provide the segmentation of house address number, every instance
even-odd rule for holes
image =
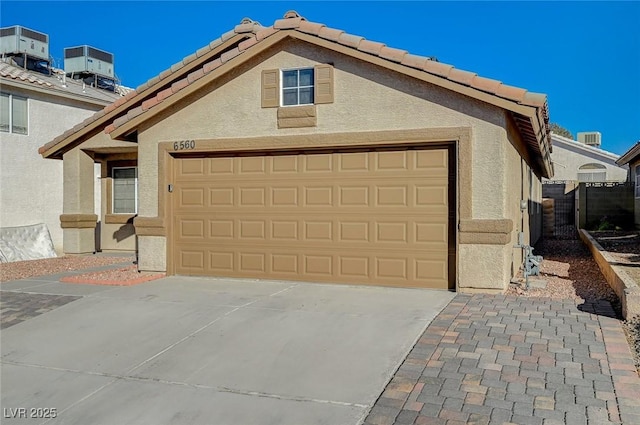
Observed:
[[[173,147],[174,150],[190,150],[195,149],[196,144],[194,140],[181,140],[183,141],[178,141],[174,142]]]

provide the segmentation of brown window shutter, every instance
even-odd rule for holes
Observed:
[[[315,82],[314,92],[315,99],[315,103],[318,104],[333,103],[334,101],[333,66],[326,64],[319,65],[316,65],[314,70]]]
[[[279,99],[279,72],[278,68],[273,70],[262,70],[262,87],[261,104],[263,108],[279,107],[280,100]]]

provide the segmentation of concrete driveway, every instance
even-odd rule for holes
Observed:
[[[59,307],[2,330],[2,424],[10,424],[234,424],[359,424],[429,322],[448,304],[455,294],[438,291],[265,281],[171,277],[131,287],[108,287],[58,283],[56,277],[4,283],[0,290],[30,294],[80,295]],[[55,419],[35,418],[52,411],[30,409],[55,409]]]

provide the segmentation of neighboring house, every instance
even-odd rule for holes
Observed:
[[[541,177],[553,177],[546,97],[341,31],[308,21],[291,11],[268,28],[248,19],[88,119],[40,148],[43,157],[63,160],[65,166],[64,213],[61,220],[65,233],[65,253],[85,253],[93,251],[95,222],[102,219],[101,249],[138,249],[140,271],[165,271],[169,274],[224,276],[448,289],[472,292],[503,292],[522,263],[522,249],[514,247],[522,230],[525,244],[540,237]],[[102,214],[94,216],[92,169],[95,162],[102,164]]]
[[[630,170],[629,176],[629,180],[634,186],[634,220],[636,228],[640,229],[640,141],[639,141],[620,157],[616,162],[620,165],[628,165]]]
[[[553,148],[551,155],[554,169],[554,175],[551,181],[609,182],[623,182],[627,180],[628,174],[628,168],[615,163],[619,156],[596,147],[585,144],[578,141],[551,133]]]
[[[26,70],[5,62],[0,63],[0,227],[11,227],[43,223],[47,225],[56,251],[62,253],[63,231],[60,225],[60,216],[63,212],[63,162],[45,160],[38,153],[39,147],[60,133],[72,127],[122,96],[115,93],[84,86],[79,82],[64,78],[62,71],[57,70],[51,75]],[[99,167],[97,173],[92,172],[93,182],[99,183],[95,178],[99,173]],[[96,206],[100,203],[99,191],[96,191]],[[93,188],[87,196],[94,196]]]

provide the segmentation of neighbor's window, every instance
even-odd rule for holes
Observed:
[[[27,135],[28,131],[28,115],[27,100],[26,98],[5,93],[0,93],[0,131],[10,133]]]
[[[581,166],[578,170],[578,180],[581,182],[606,182],[606,168],[604,165],[595,163],[589,163]]]
[[[305,105],[314,103],[314,68],[303,68],[305,69],[283,70],[282,73],[282,106]]]
[[[637,165],[635,168],[635,198],[640,198],[640,165]]]
[[[137,200],[138,172],[137,167],[113,167],[112,171],[113,183],[113,192],[112,213],[117,214],[137,214]]]

